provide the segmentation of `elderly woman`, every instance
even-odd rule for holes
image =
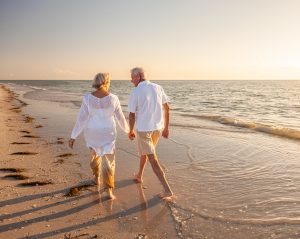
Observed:
[[[120,102],[117,96],[112,94],[109,92],[110,82],[110,73],[100,73],[95,76],[92,86],[96,89],[93,93],[88,93],[84,96],[77,120],[72,132],[69,142],[69,145],[72,149],[75,140],[83,129],[87,147],[91,150],[91,160],[90,165],[94,175],[94,180],[96,184],[100,186],[100,173],[102,176],[104,188],[106,187],[109,198],[116,199],[113,193],[114,183],[115,159],[115,145],[117,132],[115,119],[123,131],[127,133],[129,132],[129,128],[121,108]]]

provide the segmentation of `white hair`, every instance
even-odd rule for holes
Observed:
[[[97,89],[102,87],[102,86],[106,85],[110,82],[110,78],[111,78],[109,73],[98,73],[94,78],[92,85],[92,87]]]
[[[147,80],[147,74],[143,68],[139,67],[136,67],[131,70],[131,74],[136,75],[138,75],[142,78],[140,79]]]

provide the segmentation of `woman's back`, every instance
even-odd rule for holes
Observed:
[[[87,124],[87,128],[115,128],[114,113],[115,112],[118,105],[118,99],[116,95],[110,94],[101,98],[99,98],[90,93],[86,95],[85,94],[85,99],[87,106],[89,115],[89,119]]]

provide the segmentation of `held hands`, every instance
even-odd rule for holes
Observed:
[[[131,141],[134,140],[135,136],[135,134],[133,130],[129,132],[128,135],[128,136]]]
[[[168,138],[169,136],[169,129],[168,128],[164,128],[163,132],[162,130],[162,135],[164,138]]]
[[[68,143],[70,148],[73,149],[73,144],[74,146],[75,139],[69,139]]]

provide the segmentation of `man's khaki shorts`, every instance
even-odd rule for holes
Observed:
[[[155,154],[155,148],[159,139],[161,134],[161,130],[154,130],[156,131],[141,132],[137,132],[138,140],[138,147],[139,153],[142,157],[142,155]]]

